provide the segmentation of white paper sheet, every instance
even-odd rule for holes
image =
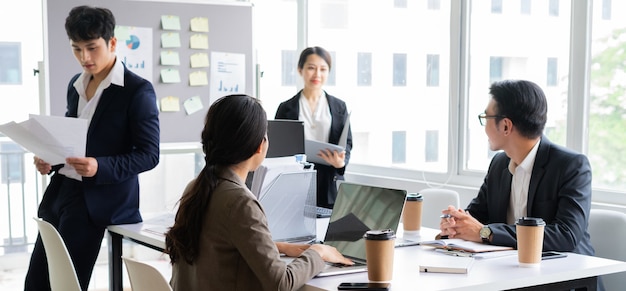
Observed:
[[[53,116],[30,115],[30,119],[19,123],[11,122],[0,125],[0,131],[27,150],[52,165],[65,164],[65,158],[70,157],[85,157],[86,147],[86,140],[88,125],[88,120],[84,119]],[[80,176],[74,170],[66,166],[65,171],[69,177],[80,180]]]

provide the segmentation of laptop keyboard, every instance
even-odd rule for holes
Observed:
[[[321,207],[316,207],[316,212],[317,218],[327,218],[331,216],[332,210],[333,209]]]
[[[334,263],[326,262],[327,265],[331,267],[339,268],[350,267],[360,266],[364,266],[367,264],[355,261],[354,260],[354,265],[347,265],[340,263]]]

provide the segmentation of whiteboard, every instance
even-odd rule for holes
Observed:
[[[102,1],[92,0],[44,0],[44,58],[46,86],[46,98],[49,102],[49,115],[62,116],[66,113],[66,93],[69,80],[82,70],[73,55],[64,26],[65,19],[73,7],[81,5],[88,5],[107,8],[113,12],[117,25],[146,28],[151,28],[153,49],[152,58],[153,76],[151,81],[156,91],[157,100],[169,96],[179,97],[180,112],[160,112],[161,143],[180,143],[199,142],[205,116],[212,101],[209,97],[212,67],[204,68],[191,68],[189,59],[193,53],[203,52],[210,56],[214,52],[238,54],[245,56],[245,91],[236,93],[252,95],[256,87],[253,67],[252,4],[247,2],[227,3],[195,3],[113,0]],[[181,47],[170,49],[178,52],[180,59],[180,65],[174,67],[180,72],[180,83],[163,83],[160,75],[161,69],[171,67],[161,65],[160,54],[162,50],[170,50],[161,47],[161,34],[170,31],[162,29],[161,18],[164,14],[178,16],[180,20],[180,30],[176,31],[180,34]],[[208,17],[209,31],[202,33],[208,37],[209,45],[205,50],[191,49],[189,44],[191,36],[198,33],[190,30],[190,20],[196,17]],[[199,70],[206,71],[209,81],[207,86],[189,86],[189,73]],[[184,111],[183,102],[192,97],[199,97],[203,106],[201,110],[189,115]],[[125,44],[118,39],[118,47]]]

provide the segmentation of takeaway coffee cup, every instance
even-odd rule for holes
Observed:
[[[395,234],[393,230],[389,229],[382,230],[371,230],[366,232],[364,236],[366,249],[366,259],[368,276],[369,282],[387,282],[392,281],[394,252]]]
[[[540,266],[545,224],[542,218],[522,217],[517,220],[516,225],[517,240],[518,258],[519,266],[524,267],[536,267]]]
[[[421,194],[417,193],[409,193],[406,198],[403,211],[403,230],[408,233],[416,233],[420,231],[422,216],[422,212],[423,198]]]

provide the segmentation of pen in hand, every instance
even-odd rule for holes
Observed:
[[[439,217],[442,218],[450,218],[453,217],[449,214],[443,214]]]

